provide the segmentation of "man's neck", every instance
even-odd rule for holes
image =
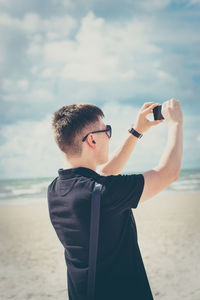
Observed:
[[[74,162],[67,160],[69,161],[65,162],[63,170],[64,169],[75,168],[79,167],[83,167],[91,169],[91,170],[96,171],[96,165],[94,163],[84,162],[78,162],[78,161],[76,162],[72,161]]]

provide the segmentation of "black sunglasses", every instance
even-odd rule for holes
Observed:
[[[87,134],[82,140],[82,142],[84,142],[89,134],[94,133],[102,132],[106,132],[107,135],[110,139],[112,134],[112,129],[110,125],[106,125],[106,129],[104,130],[93,131]]]

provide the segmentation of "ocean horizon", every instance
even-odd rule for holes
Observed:
[[[11,205],[36,203],[43,203],[47,201],[47,190],[48,186],[58,175],[54,177],[27,178],[0,179],[0,205]],[[191,169],[181,169],[179,177],[177,181],[173,183],[162,192],[168,191],[177,192],[195,192],[200,191],[200,168]],[[134,171],[133,173],[129,172],[123,172],[120,174],[137,174],[142,172],[138,172]]]

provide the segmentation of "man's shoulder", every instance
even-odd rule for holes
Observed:
[[[47,190],[49,191],[54,187],[56,182],[57,182],[58,178],[58,176],[54,178],[48,185]]]

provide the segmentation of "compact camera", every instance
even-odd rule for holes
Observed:
[[[164,119],[163,115],[161,113],[162,105],[159,105],[153,108],[154,120],[160,120]]]

